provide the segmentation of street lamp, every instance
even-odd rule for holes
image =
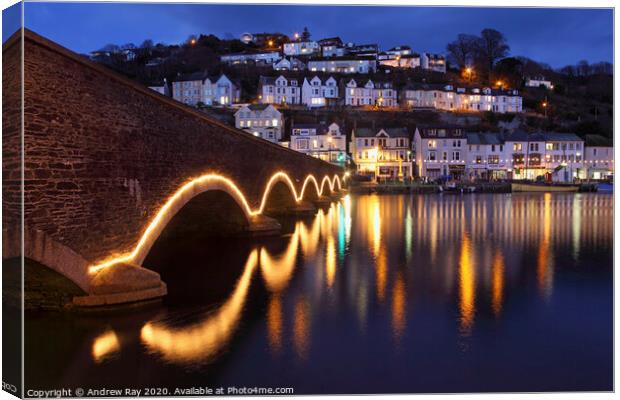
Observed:
[[[547,116],[547,111],[548,103],[546,99],[545,99],[542,104],[543,110],[544,108],[544,114],[546,118]]]
[[[471,82],[472,73],[472,69],[471,67],[467,67],[465,70],[466,74],[467,72],[468,77],[468,81]]]

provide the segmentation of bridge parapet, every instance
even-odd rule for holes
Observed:
[[[21,39],[18,32],[3,45],[3,63],[5,102],[13,105],[4,107],[3,156],[3,258],[23,256],[39,262],[69,278],[91,296],[101,287],[95,278],[100,271],[111,266],[121,266],[127,273],[118,276],[135,276],[154,241],[174,215],[196,196],[210,190],[224,191],[237,203],[252,225],[269,230],[264,214],[272,187],[282,184],[289,188],[295,201],[299,202],[311,194],[326,194],[339,189],[342,169],[239,131],[123,77],[26,29],[23,40],[24,70],[23,149],[20,145],[19,108],[13,104],[20,102],[19,86],[12,81],[19,72]],[[23,212],[25,249],[21,250],[21,177],[23,171]],[[21,151],[25,161],[21,164]]]

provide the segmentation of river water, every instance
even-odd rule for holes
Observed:
[[[171,395],[176,388],[205,387],[252,387],[293,388],[296,393],[370,393],[611,390],[613,357],[613,197],[609,194],[557,194],[429,195],[349,195],[312,218],[285,220],[283,236],[266,239],[177,240],[156,247],[144,263],[161,273],[170,293],[161,303],[109,312],[33,313],[26,314],[26,388],[160,388]]]

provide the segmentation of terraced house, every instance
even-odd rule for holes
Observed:
[[[395,128],[382,128],[377,130],[370,128],[353,129],[350,145],[350,152],[357,168],[357,174],[368,176],[375,180],[399,180],[410,179],[413,175],[412,156],[409,131],[405,128],[399,127]]]
[[[278,104],[283,105],[300,104],[301,100],[301,88],[297,78],[287,78],[282,75],[275,77],[271,77],[261,76],[259,79],[259,102],[262,104]]]
[[[354,79],[341,80],[342,94],[344,105],[349,106],[366,106],[389,107],[394,107],[398,106],[398,93],[391,82],[387,81],[374,81],[370,79],[363,81]]]

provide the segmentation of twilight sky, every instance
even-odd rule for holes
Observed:
[[[158,4],[70,3],[25,3],[25,26],[75,51],[83,53],[98,49],[108,43],[122,44],[132,42],[138,45],[146,38],[170,44],[182,42],[191,34],[212,33],[220,37],[236,37],[245,32],[279,31],[291,35],[307,26],[315,39],[339,35],[344,41],[362,43],[377,42],[383,50],[401,44],[411,45],[415,51],[445,52],[446,44],[455,38],[458,33],[478,33],[485,27],[497,29],[505,34],[511,47],[511,55],[521,55],[559,67],[585,59],[591,62],[613,61],[613,13],[611,9],[494,8],[436,7],[325,6],[258,5]],[[3,24],[3,40],[10,35],[11,25]]]

